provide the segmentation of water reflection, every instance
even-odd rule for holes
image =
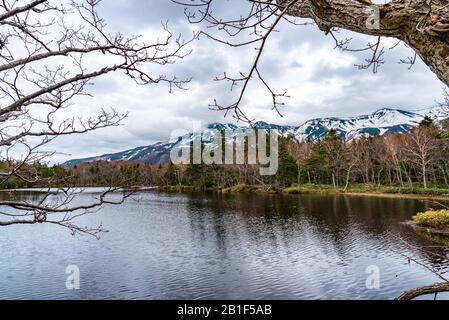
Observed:
[[[391,299],[404,290],[439,281],[435,275],[414,263],[408,263],[407,256],[448,274],[447,249],[416,235],[413,230],[401,223],[419,211],[425,210],[435,205],[429,201],[375,197],[306,195],[302,196],[193,194],[189,195],[175,195],[146,192],[138,195],[138,201],[131,201],[120,207],[111,206],[96,215],[86,217],[81,223],[90,224],[101,222],[110,232],[104,235],[100,241],[88,238],[72,238],[66,231],[49,226],[29,226],[0,229],[2,257],[0,261],[0,298],[61,298],[199,299],[203,298],[216,299]],[[64,267],[69,264],[79,265],[82,274],[80,291],[66,291]],[[366,289],[366,269],[370,264],[380,267],[380,290]],[[421,246],[432,246],[423,251]]]

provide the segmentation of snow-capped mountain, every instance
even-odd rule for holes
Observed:
[[[288,136],[293,137],[301,141],[311,140],[315,141],[324,137],[330,130],[334,129],[343,138],[352,140],[364,136],[383,135],[388,132],[397,133],[404,133],[417,126],[423,120],[426,115],[432,117],[435,121],[439,121],[449,118],[449,107],[438,106],[430,109],[424,109],[412,112],[395,109],[383,108],[371,114],[348,118],[320,118],[307,121],[299,126],[286,126],[271,124],[264,122],[255,122],[252,127],[262,130],[273,130],[281,136],[287,137]],[[189,147],[191,141],[199,137],[199,133],[191,133],[187,135],[167,142],[160,142],[152,145],[140,147],[126,151],[87,158],[71,160],[63,164],[67,167],[71,167],[83,163],[98,161],[129,161],[149,163],[153,164],[162,163],[167,163],[170,159],[170,150],[179,143],[182,143],[184,147]],[[203,137],[203,142],[206,144],[211,141],[204,137],[210,137],[213,130],[225,131],[233,133],[239,130],[249,128],[232,124],[213,123],[207,126],[206,130],[202,131]]]
[[[377,111],[372,114],[349,118],[323,118],[310,120],[298,127],[294,135],[299,141],[321,139],[332,129],[336,130],[341,136],[347,139],[356,139],[364,135],[382,135],[388,132],[403,133],[408,131],[413,127],[418,125],[423,119],[425,115],[400,110],[384,108]]]
[[[420,114],[424,114],[432,118],[440,121],[449,118],[449,106],[439,105],[441,106],[437,106],[430,109],[425,109],[415,111]]]

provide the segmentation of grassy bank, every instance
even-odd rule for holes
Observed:
[[[419,186],[414,186],[413,188],[409,188],[398,186],[380,186],[372,184],[353,184],[348,187],[346,191],[342,188],[335,188],[330,185],[307,185],[295,186],[284,189],[284,192],[288,194],[306,194],[317,193],[340,194],[355,194],[378,195],[410,196],[436,197],[440,198],[449,197],[449,189],[439,188],[429,188],[425,189]]]
[[[279,188],[260,185],[255,185],[240,184],[226,188],[207,188],[206,191],[213,191],[227,194],[250,193],[278,193],[295,195],[296,194],[350,194],[357,195],[388,196],[401,197],[428,198],[449,199],[449,189],[439,188],[429,188],[425,189],[419,186],[415,186],[411,188],[396,186],[380,186],[372,184],[352,184],[345,190],[342,188],[335,188],[331,185],[318,185],[310,184],[298,185],[286,188]],[[192,186],[177,185],[173,186],[165,186],[159,187],[159,190],[165,192],[188,192],[197,190]]]
[[[165,186],[160,186],[159,185],[158,190],[162,192],[179,193],[186,192],[191,192],[195,191],[195,188],[193,186],[177,185],[169,185]]]
[[[224,189],[220,190],[224,193],[237,193],[256,192],[263,192],[263,188],[260,186],[256,185],[252,185],[238,184],[238,185],[226,188],[222,188]]]

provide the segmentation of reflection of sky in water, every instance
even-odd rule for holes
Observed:
[[[407,289],[439,281],[435,275],[402,257],[399,252],[446,272],[448,265],[419,250],[405,246],[389,232],[399,234],[410,243],[420,246],[433,244],[418,237],[407,227],[400,224],[416,212],[429,207],[425,201],[374,197],[241,195],[235,196],[209,195],[205,196],[141,193],[139,202],[131,201],[125,205],[108,207],[100,213],[84,218],[79,224],[96,225],[101,221],[108,231],[99,241],[88,237],[73,238],[67,230],[51,226],[15,226],[1,229],[2,257],[0,261],[0,298],[82,298],[199,299],[203,298],[254,299],[390,299]],[[65,289],[65,267],[74,264],[81,269],[81,291],[69,291]],[[380,290],[366,290],[366,267],[376,264],[380,270]],[[442,249],[438,249],[439,254],[446,254]],[[439,299],[449,296],[440,294]]]

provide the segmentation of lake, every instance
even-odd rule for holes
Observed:
[[[88,236],[72,236],[68,230],[53,225],[15,226],[0,228],[1,255],[0,260],[0,299],[392,299],[405,290],[439,281],[438,277],[412,260],[434,268],[443,274],[449,274],[447,263],[420,247],[426,246],[440,255],[448,255],[448,250],[420,237],[410,227],[401,224],[417,212],[439,205],[429,200],[384,197],[315,195],[275,195],[253,194],[238,195],[204,194],[168,194],[146,191],[141,192],[121,206],[108,206],[99,212],[82,218],[78,224],[94,226],[100,223],[110,232],[102,234],[100,241]],[[70,265],[78,266],[80,273],[80,290],[66,289],[66,268]],[[379,288],[366,285],[373,271],[378,272]],[[93,190],[78,201],[87,201],[96,194]],[[34,197],[33,192],[25,192],[23,197]],[[449,298],[441,293],[438,298]]]

